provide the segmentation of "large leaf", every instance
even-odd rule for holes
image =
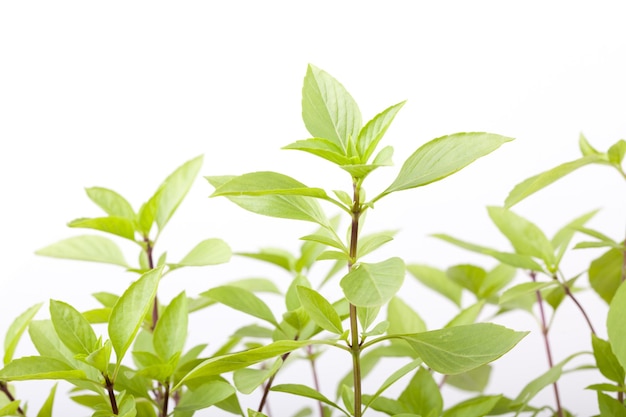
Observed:
[[[366,163],[374,152],[378,144],[399,111],[405,103],[405,100],[388,108],[378,114],[363,127],[359,133],[357,141],[357,149],[362,163]]]
[[[41,307],[42,303],[34,305],[21,314],[12,322],[7,331],[4,341],[4,354],[3,363],[5,365],[11,361],[18,343],[22,335],[27,328],[29,324]]]
[[[153,337],[154,350],[164,362],[170,361],[175,356],[181,354],[187,337],[188,315],[187,297],[183,291],[169,303],[161,315],[154,330]]]
[[[316,291],[310,288],[303,286],[298,286],[297,291],[300,302],[312,320],[323,329],[340,335],[343,333],[342,321],[339,315],[333,307],[332,304]]]
[[[302,114],[304,123],[307,129],[313,136],[330,140],[346,151],[349,137],[356,141],[362,123],[359,109],[355,101],[341,84],[326,72],[310,64],[307,69],[302,92]]]
[[[495,150],[503,144],[512,140],[511,138],[489,133],[458,133],[438,138],[427,143],[422,146],[406,160],[398,175],[391,185],[380,195],[375,200],[389,193],[419,187],[442,179],[460,170],[477,159],[490,153]]]
[[[590,285],[599,296],[609,304],[622,282],[624,258],[624,251],[616,249],[610,249],[599,257],[592,261],[589,268],[588,273]]]
[[[505,208],[492,206],[488,208],[489,216],[498,228],[507,238],[511,243],[518,254],[532,256],[543,260],[549,268],[553,268],[555,263],[554,250],[550,241],[540,229],[534,224],[520,216]]]
[[[100,187],[92,187],[85,190],[89,198],[110,216],[125,218],[131,220],[135,219],[136,215],[131,205],[126,199],[116,192],[112,190]]]
[[[44,256],[59,258],[81,260],[119,265],[124,267],[128,266],[120,249],[114,242],[107,238],[100,236],[83,235],[69,238],[58,242],[36,251],[36,254]]]
[[[156,205],[156,214],[155,219],[160,231],[162,230],[180,204],[191,187],[203,163],[203,156],[200,156],[188,161],[178,168],[166,178],[159,188],[158,195],[158,201]]]
[[[528,332],[517,332],[499,325],[488,323],[480,323],[462,326],[458,326],[411,335],[401,337],[408,342],[426,364],[436,371],[445,374],[458,374],[473,369],[497,359],[514,347]]]
[[[592,334],[592,343],[594,356],[596,361],[596,365],[599,371],[608,379],[622,385],[626,377],[624,369],[613,352],[610,343],[598,337],[594,334]]]
[[[395,295],[402,285],[405,273],[405,267],[404,263],[401,259],[396,257],[382,262],[369,264],[365,263],[360,264],[343,278],[340,283],[346,297],[352,304],[358,307],[371,307],[380,306],[386,303]]]
[[[279,326],[270,308],[258,297],[251,292],[241,288],[226,285],[214,288],[201,294],[201,295],[240,311],[266,321],[276,326]]]
[[[608,395],[601,392],[597,392],[598,403],[599,409],[602,417],[626,417],[626,409],[623,404],[623,403],[613,398]]]
[[[60,301],[50,300],[50,309],[51,319],[56,332],[63,343],[76,355],[88,355],[96,349],[98,340],[96,334],[87,320],[82,314],[69,304]]]
[[[231,256],[231,249],[222,239],[211,238],[203,241],[196,245],[182,260],[175,264],[177,266],[201,266],[221,264],[229,261]]]
[[[509,208],[521,201],[530,195],[546,187],[561,178],[581,167],[593,163],[600,163],[604,161],[603,157],[599,155],[588,155],[576,160],[562,164],[556,167],[529,178],[516,185],[506,198],[504,207]]]
[[[63,379],[67,380],[74,379],[82,379],[86,377],[84,371],[73,368],[66,363],[53,358],[38,356],[28,356],[13,360],[0,371],[0,380],[7,381],[37,380],[48,379]]]
[[[274,195],[296,195],[320,198],[327,198],[326,192],[319,188],[311,188],[292,178],[286,175],[275,172],[265,171],[245,174],[232,178],[231,180],[216,188],[211,197],[222,196],[251,196]]]
[[[134,222],[126,218],[109,216],[111,217],[89,218],[84,218],[76,219],[68,223],[68,226],[74,228],[85,228],[97,230],[112,234],[134,241]]]
[[[163,267],[159,267],[144,274],[126,290],[122,296],[118,299],[111,312],[108,327],[108,333],[117,357],[117,364],[120,364],[126,352],[133,341],[143,322],[146,315],[152,306],[154,298],[156,294]]]
[[[460,307],[462,294],[462,287],[450,279],[445,272],[436,268],[425,265],[412,264],[407,266],[407,271],[423,284],[442,295],[450,300],[456,305]]]

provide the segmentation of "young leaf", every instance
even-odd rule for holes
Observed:
[[[8,364],[12,359],[18,343],[22,335],[27,328],[29,324],[41,307],[42,302],[31,307],[21,314],[12,322],[7,331],[4,341],[4,356],[3,361],[4,365]]]
[[[485,304],[485,300],[483,299],[476,303],[466,308],[461,311],[452,319],[444,326],[445,328],[463,325],[467,325],[472,324],[476,322]]]
[[[159,203],[160,197],[162,190],[160,187],[153,195],[150,199],[141,206],[137,216],[137,226],[140,232],[146,237],[149,235],[156,218],[157,212],[157,206]]]
[[[510,208],[532,194],[542,189],[579,168],[589,164],[606,162],[601,155],[594,155],[585,156],[576,160],[562,164],[556,167],[529,178],[516,185],[506,198],[504,208]]]
[[[503,355],[515,346],[529,332],[517,332],[495,324],[487,323],[479,323],[469,325],[452,327],[444,329],[425,332],[401,337],[406,340],[426,364],[436,371],[445,374],[459,374],[493,361]]]
[[[310,64],[307,69],[302,92],[302,114],[304,123],[308,131],[315,137],[324,138],[333,142],[345,152],[347,148],[349,138],[357,139],[362,124],[360,111],[355,101],[342,85],[326,72]]]
[[[254,259],[273,264],[282,268],[292,273],[295,269],[296,258],[291,253],[283,249],[271,248],[263,248],[257,253],[241,252],[237,252],[236,255]]]
[[[321,138],[311,138],[304,140],[299,140],[287,146],[283,147],[283,149],[287,149],[304,151],[320,157],[340,166],[350,164],[350,159],[345,154],[344,150],[342,149],[334,142],[330,140]]]
[[[447,269],[446,274],[451,280],[472,292],[473,294],[478,295],[485,279],[487,274],[485,270],[479,267],[472,265],[457,265]]]
[[[381,396],[384,391],[396,382],[401,378],[416,368],[422,363],[422,359],[416,359],[403,366],[390,375],[382,384],[375,394],[368,398],[368,400],[364,403],[366,409],[379,397]]]
[[[200,294],[232,308],[266,321],[276,326],[279,326],[270,308],[258,297],[252,293],[246,290],[226,285],[217,287]]]
[[[267,172],[254,172],[235,177],[215,189],[211,197],[224,196],[252,196],[275,195],[295,195],[321,198],[323,199],[328,197],[325,191],[319,188],[311,188],[292,178],[286,175],[275,172]]]
[[[622,283],[622,279],[624,258],[624,254],[622,250],[614,249],[610,249],[596,259],[591,262],[588,272],[590,285],[599,296],[608,303],[610,303],[614,295]]]
[[[396,231],[386,231],[364,236],[358,240],[358,248],[357,252],[359,257],[362,257],[369,253],[370,253],[386,243],[392,241]]]
[[[455,375],[449,375],[446,379],[446,384],[450,385],[456,388],[471,392],[483,392],[486,388],[488,384],[492,368],[490,365],[484,365],[467,372]]]
[[[398,398],[408,412],[425,417],[439,417],[443,408],[443,400],[438,386],[430,372],[426,368],[420,367],[405,389]]]
[[[373,307],[382,305],[389,301],[396,293],[400,288],[404,279],[405,269],[404,263],[401,259],[396,257],[382,262],[369,264],[363,263],[344,276],[340,283],[346,297],[352,304],[358,307]]]
[[[215,265],[228,262],[231,256],[231,252],[230,248],[223,240],[214,238],[210,239],[206,239],[195,246],[182,260],[174,265],[178,267],[183,266],[198,266]]]
[[[271,387],[271,391],[279,392],[283,392],[316,400],[328,405],[340,411],[347,416],[351,415],[348,412],[338,405],[330,400],[318,391],[307,386],[299,384],[282,384]]]
[[[301,304],[314,322],[323,329],[340,335],[343,333],[343,329],[341,319],[331,304],[321,295],[313,289],[302,286],[298,286],[297,291]]]
[[[419,333],[427,330],[426,324],[418,314],[407,304],[399,298],[394,296],[392,297],[387,306],[387,318],[389,322],[388,334],[398,334]]]
[[[357,317],[363,331],[369,333],[371,332],[367,332],[369,328],[373,323],[376,319],[380,311],[380,307],[370,307],[368,308],[361,308],[357,309]],[[388,327],[389,323],[383,326]],[[378,324],[379,327],[383,322]]]
[[[624,156],[626,153],[626,141],[622,139],[617,142],[611,146],[607,152],[609,161],[614,165],[621,166]]]
[[[477,159],[490,153],[498,148],[503,144],[514,139],[488,133],[473,133],[458,133],[435,139],[423,145],[407,159],[393,183],[380,195],[373,200],[375,201],[390,193],[422,186],[442,179],[460,170]]]
[[[203,156],[200,156],[188,161],[178,168],[164,180],[157,192],[158,196],[158,200],[156,204],[156,212],[155,219],[159,230],[163,229],[190,189],[203,163]]]
[[[494,295],[508,284],[514,279],[516,273],[516,269],[506,264],[500,264],[488,272],[481,286],[478,294],[480,298],[488,298]]]
[[[359,133],[357,141],[357,149],[362,163],[367,163],[369,159],[374,152],[380,141],[397,114],[406,102],[407,101],[403,101],[386,109],[382,112],[378,114],[363,127]]]
[[[593,210],[575,219],[557,231],[551,241],[553,247],[556,251],[556,265],[558,266],[569,244],[575,233],[575,229],[578,227],[582,227],[588,221],[599,211],[597,210]]]
[[[116,354],[117,360],[117,365],[119,366],[126,352],[130,346],[141,326],[147,313],[152,306],[154,298],[156,294],[163,267],[159,267],[144,274],[127,289],[114,306],[112,310],[108,326],[108,334]]]
[[[597,392],[598,403],[599,409],[601,414],[600,415],[604,417],[626,417],[626,409],[623,404],[623,403],[601,392]]]
[[[126,218],[109,216],[111,217],[89,218],[84,218],[76,219],[68,223],[68,227],[77,228],[85,228],[97,230],[116,235],[133,241],[135,240],[135,236],[134,222]]]
[[[37,417],[52,417],[52,411],[57,385],[56,383],[52,388],[50,393],[43,404],[39,411],[37,415]]]
[[[488,208],[489,216],[498,228],[507,238],[511,242],[517,254],[532,256],[543,260],[548,268],[553,268],[555,263],[554,250],[551,243],[542,231],[534,224],[520,216],[505,208],[492,206]]]
[[[110,216],[125,218],[134,221],[136,216],[135,212],[130,204],[126,199],[116,192],[112,190],[100,187],[92,187],[85,190],[89,198]]]
[[[57,333],[62,342],[76,355],[88,355],[97,348],[98,339],[90,324],[81,313],[68,304],[60,301],[50,300],[50,309],[51,319]]]
[[[79,260],[115,264],[127,268],[128,266],[120,249],[114,242],[107,238],[99,236],[82,235],[69,238],[50,245],[35,252],[38,255],[58,258]]]
[[[587,140],[585,136],[581,133],[579,136],[579,148],[583,156],[594,155],[600,155],[601,153],[591,146],[591,145]]]
[[[73,368],[64,362],[52,358],[41,356],[28,356],[13,360],[0,371],[0,380],[7,381],[39,380],[46,379],[62,379],[66,380],[87,378],[84,371]]]
[[[550,281],[546,282],[527,282],[520,284],[514,286],[506,290],[501,296],[499,300],[499,304],[504,304],[509,303],[517,298],[527,296],[533,294],[542,289],[559,285],[558,281]]]
[[[238,391],[245,394],[250,394],[279,370],[283,363],[282,358],[277,358],[269,368],[257,369],[246,368],[237,370],[233,373],[233,381]]]
[[[17,413],[20,407],[20,403],[19,399],[14,401],[8,402],[5,404],[0,405],[0,416],[10,416],[21,415]]]
[[[175,413],[190,412],[210,407],[222,401],[235,394],[235,390],[230,384],[221,381],[215,380],[199,386],[191,390],[186,391],[178,404],[175,408]]]
[[[154,350],[164,362],[168,362],[176,355],[180,356],[187,336],[188,314],[186,292],[182,292],[170,302],[161,315],[154,330],[153,337]],[[174,361],[173,365],[175,368],[176,364]]]
[[[407,266],[408,272],[421,282],[421,283],[442,295],[452,301],[456,305],[460,307],[462,294],[462,288],[448,277],[445,272],[433,267],[422,265],[413,264]]]
[[[620,364],[617,358],[613,352],[610,343],[592,334],[592,343],[594,356],[598,370],[608,379],[621,385],[623,384],[626,377],[624,369]]]
[[[457,404],[444,412],[442,417],[482,417],[488,415],[502,397],[501,395],[496,395],[492,396],[482,396],[470,399]]]

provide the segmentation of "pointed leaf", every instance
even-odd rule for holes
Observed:
[[[509,303],[514,300],[520,297],[525,297],[529,295],[534,295],[538,291],[545,288],[557,286],[559,285],[558,281],[549,281],[547,282],[528,282],[516,285],[506,290],[501,296],[499,300],[499,304],[504,304]]]
[[[446,379],[446,383],[456,388],[472,392],[483,392],[486,388],[488,384],[492,368],[490,365],[484,365],[463,373],[455,375],[449,375]]]
[[[327,139],[319,138],[311,138],[304,140],[299,140],[287,146],[283,147],[283,149],[287,149],[304,151],[320,157],[338,165],[346,165],[350,163],[350,159],[345,156],[344,150],[332,141]]]
[[[152,306],[154,298],[156,294],[163,267],[159,267],[144,274],[128,288],[118,300],[112,309],[108,327],[108,334],[116,354],[118,367],[121,362],[126,352],[132,343],[140,328],[146,315]]]
[[[599,409],[602,417],[626,417],[626,409],[623,404],[623,403],[601,392],[597,392],[598,403]]]
[[[501,395],[496,395],[494,396],[482,396],[470,399],[457,404],[444,412],[442,417],[482,417],[488,415],[493,409],[502,397]]]
[[[37,255],[59,258],[80,260],[113,264],[128,267],[128,266],[120,249],[114,242],[107,238],[100,236],[81,235],[73,237],[63,240],[41,249],[35,252]]]
[[[368,264],[364,262],[350,272],[341,280],[340,284],[347,299],[354,305],[358,307],[373,307],[382,305],[389,301],[396,293],[400,288],[403,282],[405,271],[404,262],[399,258],[391,258],[382,262]]]
[[[231,256],[231,252],[230,248],[223,240],[214,238],[210,239],[206,239],[195,246],[182,260],[175,264],[177,266],[198,266],[215,265],[225,263],[229,261]]]
[[[29,324],[41,307],[42,302],[31,307],[21,314],[12,322],[7,331],[4,341],[4,365],[8,364],[12,359],[18,343],[22,335],[27,328]]]
[[[297,291],[301,304],[314,322],[323,329],[340,335],[344,332],[343,331],[341,319],[331,304],[323,296],[313,289],[302,286],[298,286]]]
[[[462,294],[462,288],[448,277],[445,272],[429,266],[413,264],[407,266],[407,270],[417,279],[426,286],[437,292],[450,300],[456,305],[460,307]]]
[[[626,375],[624,369],[613,352],[610,343],[592,334],[592,343],[594,356],[596,361],[596,365],[599,371],[608,379],[623,386]]]
[[[608,339],[614,354],[623,368],[626,368],[626,317],[623,312],[626,311],[626,285],[621,284],[610,303],[607,320]]]
[[[76,379],[84,379],[86,376],[82,370],[74,369],[67,364],[56,359],[40,356],[28,356],[13,360],[0,371],[0,380],[7,381],[37,380],[48,379],[63,379],[67,380]]]
[[[244,289],[226,285],[214,288],[199,295],[210,298],[218,302],[237,310],[266,321],[276,326],[279,326],[270,308],[258,297],[252,293]]]
[[[325,191],[319,188],[310,188],[298,181],[286,175],[275,172],[264,171],[266,172],[256,172],[245,174],[232,178],[231,180],[216,188],[211,197],[224,196],[252,196],[275,195],[296,195],[320,198],[324,198],[328,197]]]
[[[556,264],[559,264],[569,244],[575,233],[575,229],[578,227],[582,227],[588,221],[599,211],[597,210],[593,210],[575,219],[557,231],[551,241],[552,245],[556,251]]]
[[[362,162],[366,163],[374,152],[380,141],[397,114],[406,102],[405,100],[388,108],[378,114],[363,127],[359,133],[357,141],[357,149]]]
[[[479,323],[470,325],[452,327],[444,329],[425,332],[403,337],[417,353],[425,363],[436,371],[445,374],[456,374],[468,371],[495,360],[513,348],[528,332],[516,332],[501,326],[489,323]]]
[[[490,153],[505,143],[514,139],[494,134],[473,132],[469,133],[458,133],[435,139],[423,145],[407,159],[393,183],[375,200],[389,193],[419,187],[440,180],[460,170],[477,159]]]
[[[419,333],[427,330],[426,324],[416,311],[414,311],[411,307],[398,297],[392,297],[387,306],[387,316],[389,323],[388,334],[398,334]]]
[[[302,92],[302,112],[303,120],[307,129],[313,136],[328,139],[345,150],[349,138],[357,139],[361,125],[361,114],[355,101],[341,84],[326,72],[310,64],[307,69]]]
[[[201,385],[193,389],[185,392],[181,400],[175,408],[175,413],[189,412],[210,407],[222,401],[235,394],[235,389],[228,383],[216,380]]]
[[[358,257],[362,257],[372,252],[383,245],[393,240],[393,237],[396,233],[396,231],[385,231],[361,237],[358,241]]]
[[[135,233],[133,221],[126,218],[109,216],[111,217],[89,218],[84,218],[76,219],[68,223],[68,227],[77,228],[85,228],[97,230],[112,234],[134,241],[135,239]]]
[[[52,388],[50,393],[43,404],[37,415],[37,417],[52,417],[52,410],[54,402],[55,393],[56,393],[57,384],[55,384]]]
[[[81,354],[88,355],[97,348],[98,339],[90,324],[84,316],[73,307],[66,303],[54,300],[50,300],[50,309],[51,319],[57,333],[62,342],[76,355]]]
[[[581,133],[579,136],[579,148],[583,156],[594,155],[598,155],[601,153],[595,149],[587,140],[585,136]]]
[[[485,304],[485,300],[481,300],[476,303],[464,309],[460,312],[444,326],[445,328],[463,325],[467,325],[472,324],[476,322]]]
[[[282,359],[278,358],[269,368],[255,369],[247,368],[236,370],[233,375],[233,381],[238,391],[244,394],[250,394],[265,382],[279,370],[283,363]]]
[[[588,272],[590,285],[599,296],[609,304],[622,282],[624,258],[624,251],[616,249],[610,249],[599,257],[591,262]]]
[[[438,386],[430,372],[426,368],[420,367],[398,399],[402,403],[406,410],[412,413],[426,417],[436,417],[440,416],[443,406],[443,400]]]
[[[479,290],[479,297],[484,298],[488,298],[494,295],[508,284],[514,279],[516,272],[515,268],[505,264],[500,264],[488,272]]]
[[[160,230],[163,229],[190,189],[203,163],[203,156],[199,156],[186,162],[167,177],[159,188],[158,197],[158,201],[156,205],[156,222]]]
[[[255,259],[273,264],[282,268],[290,272],[294,271],[296,260],[292,253],[282,249],[270,248],[263,248],[258,253],[242,252],[237,252],[236,255]]]
[[[170,302],[161,315],[154,330],[153,337],[154,350],[164,362],[168,362],[176,355],[180,356],[186,340],[187,335],[188,317],[188,312],[187,299],[184,291]],[[176,363],[172,364],[175,368]]]
[[[366,408],[379,397],[388,388],[396,382],[401,378],[416,368],[422,363],[422,359],[416,359],[403,366],[390,375],[382,384],[375,394],[368,398],[368,400],[364,403]]]
[[[479,267],[472,265],[457,265],[447,269],[446,274],[450,279],[473,293],[477,296],[482,286],[487,274],[485,270]]]
[[[510,208],[532,194],[542,189],[579,168],[592,163],[601,163],[604,159],[599,155],[589,155],[576,160],[562,164],[556,167],[529,178],[516,185],[506,198],[504,208]]]
[[[298,384],[282,384],[271,387],[271,391],[278,392],[283,392],[302,397],[310,398],[328,405],[340,411],[349,416],[350,414],[341,407],[327,398],[322,394],[318,391],[314,389],[304,385]]]
[[[135,219],[136,215],[131,205],[126,199],[116,192],[112,190],[100,187],[92,187],[85,190],[89,198],[110,216],[125,218],[131,220]]]
[[[607,153],[609,161],[614,164],[620,166],[623,160],[626,153],[626,141],[622,139],[617,142],[610,147]]]

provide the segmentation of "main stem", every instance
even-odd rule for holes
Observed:
[[[362,413],[361,369],[360,358],[361,347],[359,339],[357,307],[351,303],[349,307],[350,331],[351,338],[350,345],[352,355],[353,369],[354,403],[354,417],[361,417]],[[357,258],[357,251],[359,224],[359,219],[361,214],[360,193],[360,184],[353,178],[353,205],[351,211],[352,217],[349,254],[350,258],[348,265],[349,272],[352,271]]]
[[[548,327],[543,304],[543,299],[539,290],[536,292],[540,314],[542,336],[543,336],[549,368],[553,368],[554,364],[552,356],[551,348],[548,337],[549,327]],[[553,382],[553,387],[557,409],[557,415],[560,417],[564,417],[564,413],[561,405],[560,396],[559,390],[557,382]],[[536,282],[536,276],[535,272],[531,272],[530,276],[533,281]]]
[[[119,412],[118,407],[114,391],[114,383],[110,380],[108,376],[105,375],[106,389],[108,393],[109,398],[113,414],[118,416]]]

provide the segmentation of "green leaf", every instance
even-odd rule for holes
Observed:
[[[460,240],[445,234],[434,234],[433,237],[443,240],[447,242],[468,250],[495,258],[501,262],[514,267],[523,269],[527,269],[539,272],[543,272],[543,268],[529,256],[512,253],[501,252],[493,249],[474,244]]]
[[[499,304],[503,305],[504,304],[512,302],[511,301],[521,297],[525,297],[529,295],[535,295],[537,291],[545,288],[557,286],[559,285],[558,281],[551,281],[547,282],[528,282],[516,285],[506,290],[501,296],[499,300]]]
[[[623,403],[603,393],[599,392],[597,393],[598,403],[599,409],[602,417],[626,417],[626,409],[623,404]]]
[[[304,236],[299,239],[312,242],[320,243],[324,245],[336,248],[340,250],[345,253],[348,253],[348,250],[344,244],[335,236],[329,232],[324,231],[320,231],[320,233],[313,234]]]
[[[626,377],[624,369],[613,352],[610,343],[592,334],[592,343],[594,356],[598,370],[608,379],[622,385]]]
[[[304,385],[298,384],[282,384],[271,387],[271,391],[278,392],[282,392],[307,398],[310,398],[328,405],[340,411],[347,416],[351,415],[348,412],[338,405],[330,400],[318,391],[314,389]]]
[[[416,359],[401,367],[390,375],[382,384],[375,394],[368,398],[365,404],[366,409],[379,397],[381,396],[383,392],[396,382],[401,378],[416,368],[422,363],[422,359]]]
[[[407,411],[425,417],[439,417],[443,408],[443,400],[438,386],[430,372],[426,368],[420,367],[405,389],[400,395],[398,399],[403,405]]]
[[[7,381],[39,380],[46,379],[62,379],[66,380],[77,379],[84,379],[86,376],[83,370],[74,369],[66,363],[56,359],[42,356],[28,356],[13,360],[0,371],[0,380]]]
[[[386,231],[360,237],[358,241],[358,248],[357,252],[359,258],[364,256],[372,252],[381,246],[393,240],[393,236],[398,232],[395,231]]]
[[[312,197],[324,199],[328,197],[325,191],[319,188],[311,188],[288,176],[281,173],[266,171],[264,172],[254,172],[235,177],[215,189],[211,197],[224,196],[252,196],[275,195],[295,195]]]
[[[341,84],[326,72],[310,64],[307,69],[302,92],[302,113],[304,124],[312,136],[327,139],[333,142],[346,153],[349,138],[356,139],[361,128],[361,114],[355,101]]]
[[[18,343],[22,335],[32,320],[43,304],[39,303],[29,308],[21,314],[12,322],[7,331],[4,341],[4,365],[8,364],[12,359]]]
[[[327,139],[319,138],[312,138],[304,140],[299,140],[282,148],[284,149],[298,150],[310,153],[320,157],[338,165],[346,165],[350,163],[350,159],[345,156],[344,150],[332,141]]]
[[[459,312],[458,314],[445,325],[446,328],[451,327],[463,325],[467,325],[472,324],[476,322],[485,304],[485,300],[483,299]]]
[[[516,269],[507,264],[500,264],[488,272],[481,286],[478,294],[480,298],[488,298],[494,295],[508,284],[514,279],[516,273]]]
[[[178,404],[175,408],[175,412],[188,412],[203,409],[214,405],[226,399],[235,394],[235,389],[229,384],[225,382],[215,380],[199,386],[191,390],[187,390]]]
[[[121,217],[112,217],[88,218],[84,218],[76,219],[68,223],[68,227],[77,228],[85,228],[97,230],[112,234],[134,241],[135,239],[135,235],[134,222],[129,219]]]
[[[626,153],[626,140],[621,139],[610,147],[607,153],[608,154],[608,158],[611,163],[615,165],[621,166],[623,160]]]
[[[156,294],[163,267],[159,267],[144,274],[128,288],[115,304],[111,312],[110,320],[108,326],[108,334],[116,354],[117,360],[117,365],[119,366],[126,352],[132,343],[144,320],[144,318],[152,306],[154,298]]]
[[[600,163],[604,161],[601,155],[593,155],[585,156],[576,160],[565,163],[536,175],[529,178],[516,185],[506,198],[504,208],[510,208],[532,194],[542,189],[579,168],[592,163]]]
[[[369,334],[368,329],[373,323],[376,319],[380,311],[380,307],[371,307],[369,308],[361,308],[357,309],[357,315],[358,321],[361,325],[362,331]],[[383,325],[382,323],[379,323],[378,326]],[[385,324],[388,328],[389,323]]]
[[[485,279],[487,274],[485,270],[479,267],[472,265],[457,265],[447,269],[446,274],[452,281],[474,293],[472,294],[478,295]]]
[[[270,368],[256,369],[247,368],[236,370],[233,375],[233,381],[238,391],[246,394],[250,394],[279,370],[283,363],[282,358],[277,358]]]
[[[488,415],[502,397],[501,395],[496,395],[492,396],[482,396],[470,399],[457,404],[444,412],[442,417],[482,417]]]
[[[340,284],[347,299],[354,305],[358,307],[373,307],[383,305],[391,299],[401,287],[404,278],[405,270],[404,262],[399,258],[395,257],[379,263],[361,263],[341,280]]]
[[[57,385],[56,383],[52,388],[50,393],[43,404],[39,411],[37,415],[37,417],[52,417],[52,412],[54,401]]]
[[[0,408],[0,416],[12,416],[19,415],[21,414],[17,414],[17,409],[18,410],[20,406],[20,402],[19,400],[15,400],[15,401],[8,402],[8,403]]]
[[[88,355],[97,348],[98,339],[90,324],[80,312],[68,304],[60,301],[50,300],[50,309],[51,319],[55,329],[61,340],[74,354],[79,355],[79,354]]]
[[[99,371],[105,375],[108,371],[109,364],[112,350],[112,346],[110,340],[106,340],[102,347],[95,350],[90,354],[84,358],[84,362],[94,367]]]
[[[579,136],[579,148],[583,156],[594,155],[599,155],[602,154],[590,145],[585,136],[581,133]]]
[[[623,251],[615,249],[610,249],[599,257],[591,262],[588,272],[590,285],[599,296],[609,304],[622,282],[622,271],[624,260],[624,255]]]
[[[543,260],[549,268],[553,268],[555,264],[554,249],[551,243],[542,231],[534,224],[520,216],[505,208],[492,206],[488,208],[489,216],[499,229],[507,238],[515,249],[516,253],[523,255],[533,256]]]
[[[446,384],[450,385],[456,388],[471,392],[483,392],[486,388],[489,382],[492,368],[490,365],[484,365],[463,373],[455,375],[449,375],[446,379]]]
[[[623,312],[626,311],[626,285],[620,285],[620,286],[610,303],[607,318],[608,339],[614,354],[623,368],[626,368],[626,317]]]
[[[125,218],[134,221],[136,216],[135,212],[130,204],[126,199],[116,192],[112,190],[100,187],[92,187],[85,190],[89,198],[110,216]]]
[[[276,248],[263,248],[257,253],[241,252],[237,252],[236,255],[254,259],[269,263],[280,267],[292,273],[295,269],[296,258],[291,253],[285,250]]]
[[[407,266],[407,271],[423,284],[452,301],[457,306],[461,307],[462,288],[448,277],[446,273],[436,268],[424,265],[413,264]]]
[[[496,360],[515,346],[528,332],[516,332],[501,326],[489,323],[479,323],[463,326],[457,326],[439,330],[430,331],[401,337],[406,340],[427,365],[436,371],[445,374],[459,374]]]
[[[114,242],[107,238],[99,236],[82,235],[73,237],[63,240],[34,252],[38,255],[58,258],[79,260],[115,264],[127,268],[128,266],[120,249]]]
[[[423,145],[407,159],[393,183],[379,196],[374,199],[375,201],[389,193],[423,186],[442,179],[460,170],[477,159],[490,153],[505,143],[514,139],[488,133],[472,133],[458,133],[435,139]]]
[[[248,413],[248,417],[269,417],[265,414],[248,408],[247,413]]]
[[[206,239],[195,246],[182,260],[175,264],[176,267],[185,266],[198,266],[215,265],[225,263],[229,261],[231,256],[231,251],[229,246],[221,239],[211,238],[213,239]]]
[[[301,304],[314,322],[323,329],[340,335],[343,333],[343,329],[341,319],[331,304],[320,294],[313,289],[302,286],[298,286],[297,291]]]
[[[137,216],[137,226],[144,236],[145,238],[149,235],[156,218],[157,212],[157,206],[159,203],[162,190],[160,187],[153,195],[150,199],[141,206]]]
[[[186,195],[191,187],[203,163],[203,156],[199,156],[188,161],[182,165],[166,178],[157,191],[158,197],[158,201],[156,204],[156,214],[155,219],[158,226],[159,230],[163,229]]]
[[[427,330],[426,324],[419,315],[407,304],[399,298],[394,296],[392,297],[387,306],[387,318],[390,324],[387,332],[389,335],[398,334],[419,333]]]
[[[228,285],[233,287],[242,288],[251,292],[261,292],[277,294],[282,294],[280,290],[277,287],[275,283],[268,279],[264,278],[247,278],[229,282]]]
[[[279,326],[270,308],[258,297],[252,293],[244,289],[226,285],[214,288],[200,294],[201,295],[228,306],[234,309],[266,321],[276,326]]]
[[[188,312],[187,299],[184,291],[170,302],[161,315],[154,330],[153,337],[154,350],[164,362],[168,362],[176,355],[181,356],[187,335],[188,317]],[[175,368],[176,363],[172,364]]]
[[[595,215],[599,210],[593,210],[575,219],[557,231],[551,241],[553,247],[556,251],[556,265],[558,266],[565,252],[575,233],[576,227],[581,227]]]
[[[363,127],[359,133],[357,141],[357,149],[362,163],[366,163],[374,152],[380,141],[397,114],[406,102],[405,100],[388,108],[378,114]]]

